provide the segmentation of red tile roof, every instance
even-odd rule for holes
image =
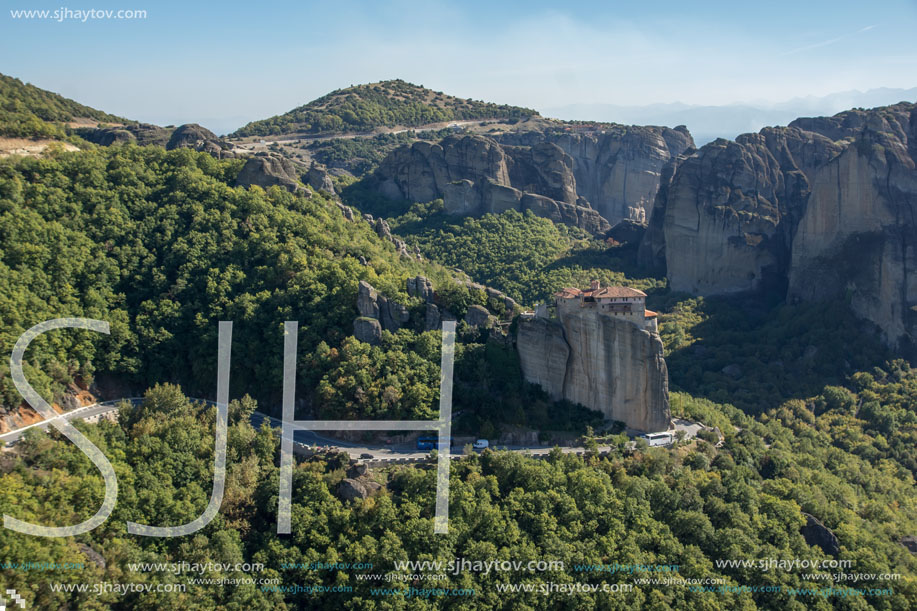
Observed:
[[[655,318],[659,315],[654,311],[652,311],[647,309],[646,311],[645,309],[645,318]]]

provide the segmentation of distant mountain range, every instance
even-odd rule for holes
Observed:
[[[902,101],[917,102],[917,87],[908,89],[892,88],[873,89],[863,92],[855,90],[836,93],[821,97],[813,96],[800,97],[774,104],[760,103],[740,103],[724,105],[689,105],[678,102],[633,106],[606,104],[575,104],[543,109],[543,115],[568,120],[586,120],[641,125],[687,126],[698,147],[719,137],[731,139],[742,133],[756,132],[766,126],[786,125],[800,116],[829,116],[850,108],[869,108],[893,104]]]

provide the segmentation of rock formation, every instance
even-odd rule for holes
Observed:
[[[486,295],[488,299],[502,304],[504,310],[509,317],[521,306],[513,299],[497,289],[469,281],[467,281],[463,284],[469,289],[482,292]],[[495,304],[494,308],[498,309]]]
[[[423,276],[419,275],[414,278],[408,278],[406,282],[406,289],[409,296],[416,297],[420,297],[426,303],[432,303],[434,299],[434,289],[431,281]]]
[[[117,144],[135,143],[139,145],[156,145],[165,147],[171,137],[173,130],[155,125],[143,123],[138,123],[121,126],[94,128],[81,128],[76,131],[81,137],[91,142],[104,146],[109,146]]]
[[[195,150],[208,153],[217,158],[235,158],[231,145],[223,141],[211,131],[197,124],[186,124],[180,126],[173,131],[165,147],[168,150],[179,148],[191,148]]]
[[[839,542],[835,534],[820,521],[810,514],[803,512],[803,515],[806,519],[806,524],[802,527],[801,532],[807,544],[811,546],[818,546],[826,554],[836,557],[840,552],[840,547]]]
[[[652,217],[638,255],[643,264],[665,268],[672,289],[700,294],[717,294],[761,290],[799,300],[847,299],[856,313],[880,326],[890,344],[911,343],[917,328],[917,286],[915,240],[917,233],[917,109],[914,104],[903,103],[883,108],[847,111],[831,117],[798,119],[786,127],[762,129],[758,134],[744,134],[733,142],[719,139],[685,155],[663,174]]]
[[[881,329],[890,344],[905,342],[913,346],[917,337],[917,104],[901,104],[871,111],[851,111],[835,123],[819,126],[826,131],[856,125],[856,138],[837,156],[814,172],[812,191],[805,213],[798,225],[792,247],[792,260],[789,276],[789,298],[808,300],[846,299],[857,315],[874,323]]]
[[[636,324],[590,309],[559,309],[557,320],[538,317],[519,320],[516,345],[525,379],[539,385],[555,400],[565,399],[602,412],[607,418],[624,422],[628,427],[649,432],[669,429],[671,417],[668,400],[668,380],[661,339],[657,334],[642,330]]]
[[[338,487],[338,494],[344,500],[352,501],[358,499],[365,499],[380,491],[383,486],[373,479],[369,469],[365,464],[358,463],[347,470],[346,475],[347,477],[341,481]]]
[[[266,189],[272,186],[279,186],[293,192],[308,190],[299,182],[299,172],[294,164],[287,158],[279,155],[269,154],[258,154],[248,159],[236,179],[236,185],[248,187],[256,185]]]
[[[330,174],[324,166],[313,161],[306,175],[306,179],[310,187],[317,191],[323,191],[329,194],[335,195],[334,184]]]
[[[651,219],[652,208],[663,170],[674,158],[695,145],[688,131],[683,125],[672,129],[664,127],[608,125],[586,131],[508,133],[497,138],[506,145],[535,146],[547,141],[559,148],[571,159],[577,197],[583,199],[605,219],[613,225],[624,219],[645,223]]]
[[[493,326],[495,319],[485,307],[476,304],[468,307],[465,318],[465,322],[472,327],[489,327]]]
[[[557,133],[529,132],[499,136],[499,140],[478,135],[449,136],[436,145],[421,141],[395,149],[384,159],[372,180],[379,192],[390,198],[421,202],[443,197],[446,212],[458,215],[475,215],[510,210],[530,210],[536,215],[579,227],[595,234],[602,234],[621,219],[631,219],[643,223],[648,219],[663,167],[694,143],[686,129],[650,128],[611,126],[606,130],[583,133]]]
[[[374,345],[378,344],[381,340],[382,336],[382,328],[378,319],[360,316],[354,320],[354,330],[353,334],[356,339],[362,342]]]
[[[354,336],[363,341],[373,344],[378,342],[381,337],[381,331],[386,330],[394,332],[410,320],[410,314],[405,306],[379,293],[367,281],[360,281],[358,286],[357,307],[360,316],[354,322]]]
[[[792,230],[804,210],[809,190],[809,178],[816,167],[838,153],[841,146],[822,136],[794,128],[765,128],[758,134],[740,135],[735,142],[718,139],[682,160],[669,181],[660,191],[659,197],[664,200],[663,239],[667,273],[673,290],[704,294],[739,292],[761,288],[769,282],[780,283],[786,275]],[[663,247],[656,242],[643,250],[659,252]],[[647,239],[657,239],[652,227]]]

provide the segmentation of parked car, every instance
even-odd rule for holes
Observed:
[[[364,459],[366,460],[373,459],[374,457],[372,454],[368,453],[361,453],[360,455],[360,459]]]
[[[477,439],[473,444],[473,448],[477,450],[481,450],[485,449],[489,447],[489,441],[486,439]]]

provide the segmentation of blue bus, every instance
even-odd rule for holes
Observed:
[[[440,448],[439,437],[419,437],[417,440],[417,449],[421,451],[427,451]],[[448,445],[445,445],[441,447],[450,447],[452,444],[452,438],[450,437],[447,442]]]

